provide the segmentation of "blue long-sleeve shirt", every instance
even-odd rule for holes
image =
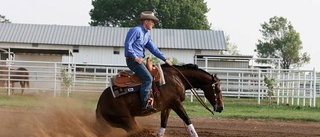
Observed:
[[[145,48],[146,48],[154,55],[158,58],[164,61],[166,58],[163,54],[153,42],[149,33],[147,29],[145,29],[143,25],[140,25],[130,29],[127,34],[124,45],[125,45],[125,57],[130,57],[134,58],[137,57],[144,58],[145,56]]]

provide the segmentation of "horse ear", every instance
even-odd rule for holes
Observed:
[[[217,77],[217,74],[214,74],[214,78],[219,81],[221,80]]]

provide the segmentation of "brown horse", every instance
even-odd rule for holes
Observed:
[[[10,76],[10,84],[12,88],[11,91],[12,89],[12,93],[14,96],[14,88],[13,90],[14,84],[15,82],[19,82],[21,87],[21,95],[25,94],[24,93],[25,88],[26,84],[28,88],[30,88],[29,81],[29,73],[27,69],[23,67],[19,67],[18,69],[11,69]]]
[[[154,105],[157,109],[157,111],[161,111],[161,127],[158,133],[158,136],[163,136],[166,128],[169,115],[171,110],[175,111],[178,116],[182,119],[187,126],[190,136],[198,136],[182,104],[185,99],[185,91],[189,89],[195,88],[199,88],[203,90],[205,96],[210,103],[213,107],[215,111],[222,112],[224,103],[223,105],[222,94],[220,88],[220,81],[218,77],[198,68],[198,66],[191,64],[180,66],[169,66],[165,64],[161,66],[165,77],[166,84],[160,87],[160,99],[155,98],[155,102]],[[105,124],[104,122],[114,127],[121,128],[125,130],[129,133],[135,133],[139,128],[135,120],[135,116],[146,116],[154,113],[144,114],[140,111],[140,105],[139,92],[135,92],[131,93],[115,98],[112,95],[110,87],[107,87],[103,92],[100,97],[97,105],[96,112],[97,123],[101,124]]]

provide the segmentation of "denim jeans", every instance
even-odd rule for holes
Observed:
[[[150,73],[147,69],[145,64],[140,64],[136,62],[133,58],[129,58],[131,59],[127,59],[126,62],[128,67],[131,71],[135,72],[135,74],[139,76],[139,77],[142,81],[142,83],[140,91],[141,109],[142,108],[146,107],[150,92],[150,90],[152,86],[152,77]]]

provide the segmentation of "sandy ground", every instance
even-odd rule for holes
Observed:
[[[74,109],[71,104],[63,107],[52,106],[35,108],[22,108],[0,107],[0,137],[96,137],[95,131],[97,129],[92,127],[95,120],[95,115],[93,110],[87,110],[75,107]],[[302,137],[320,136],[320,122],[314,122],[292,121],[270,120],[248,119],[240,119],[218,118],[214,116],[210,117],[190,117],[200,137],[210,137],[214,136],[219,137],[250,137],[254,136],[273,137],[279,136]],[[130,136],[142,136],[149,137],[156,136],[160,123],[159,113],[146,117],[138,117],[137,120],[141,126],[147,129],[146,134],[132,135]],[[186,127],[180,119],[175,116],[171,116],[167,127],[165,137],[184,137],[188,136]],[[106,137],[123,136],[129,135],[121,129],[113,129],[105,134]]]

